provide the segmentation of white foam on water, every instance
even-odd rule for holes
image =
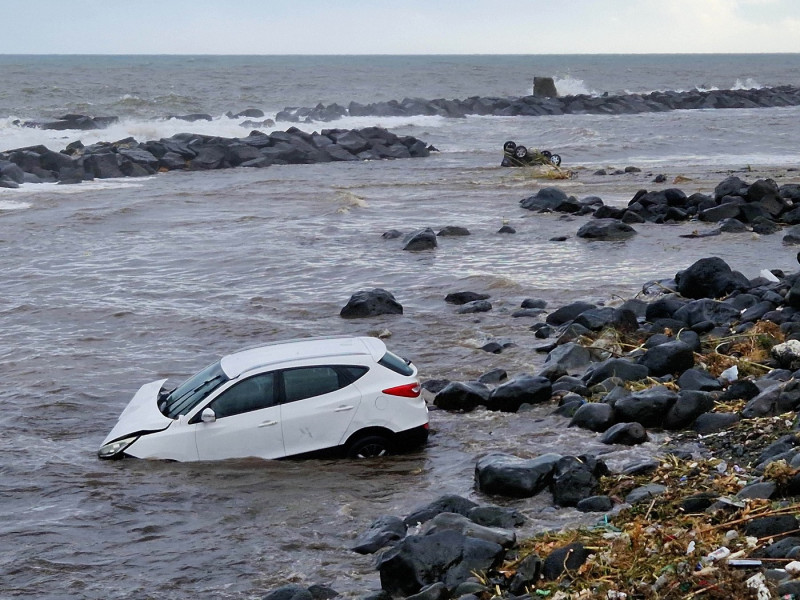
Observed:
[[[85,193],[89,191],[138,188],[143,186],[144,182],[155,178],[156,176],[147,177],[99,179],[83,182],[79,184],[64,185],[53,182],[37,183],[25,183],[16,188],[0,188],[0,196],[30,196],[44,193],[65,195]],[[0,201],[0,210],[16,210],[30,208],[29,203],[5,199]]]
[[[563,77],[554,77],[554,83],[559,96],[571,96],[580,95],[599,96],[598,92],[587,87],[584,80],[571,77],[572,76],[567,76]]]
[[[445,122],[445,118],[437,116],[381,117],[374,116],[348,117],[329,122],[296,123],[281,121],[272,126],[242,125],[248,121],[259,123],[271,118],[274,122],[275,115],[267,115],[259,119],[229,118],[223,115],[214,118],[210,121],[200,120],[191,122],[178,119],[152,120],[123,119],[104,129],[92,130],[69,130],[61,131],[22,127],[13,123],[18,117],[0,118],[0,151],[39,145],[43,145],[54,151],[61,151],[69,144],[79,140],[86,146],[99,142],[110,142],[132,137],[141,142],[168,138],[179,133],[189,133],[230,138],[246,137],[254,129],[267,133],[274,131],[283,131],[293,126],[303,131],[311,132],[329,128],[355,129],[376,126],[392,129],[401,129],[405,127],[421,127],[438,128]]]
[[[22,210],[25,209],[30,208],[31,204],[30,203],[22,202],[7,200],[0,200],[0,211]],[[0,193],[2,193],[1,189]]]

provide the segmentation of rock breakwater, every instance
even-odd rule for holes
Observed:
[[[581,95],[546,98],[532,95],[514,98],[486,97],[475,96],[464,99],[432,99],[409,98],[366,104],[351,102],[346,107],[335,103],[329,105],[319,104],[314,107],[287,107],[276,115],[276,121],[297,122],[328,122],[348,116],[352,117],[371,116],[383,117],[438,116],[449,118],[463,118],[470,115],[513,116],[534,116],[576,114],[602,114],[613,115],[671,111],[676,110],[758,108],[800,105],[800,88],[788,85],[771,88],[757,88],[746,90],[720,90],[662,91],[643,94],[609,95],[597,96]]]
[[[183,133],[153,141],[139,142],[132,137],[114,142],[99,142],[86,147],[79,141],[68,145],[64,150],[57,152],[41,145],[0,152],[0,187],[16,187],[24,183],[54,182],[72,184],[94,179],[146,176],[173,170],[191,170],[198,171],[236,167],[264,168],[273,165],[412,158],[428,156],[435,148],[412,136],[399,136],[383,128],[370,127],[357,130],[327,129],[309,134],[294,128],[267,134],[256,130],[241,138],[226,138],[190,133]]]

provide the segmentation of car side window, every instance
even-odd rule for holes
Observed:
[[[353,366],[314,366],[283,370],[283,378],[285,402],[291,402],[325,394],[338,390],[349,385],[368,371],[367,367]]]
[[[277,404],[274,389],[275,373],[267,373],[259,375],[255,375],[236,384],[219,395],[209,406],[214,412],[217,418],[221,418],[267,408]]]

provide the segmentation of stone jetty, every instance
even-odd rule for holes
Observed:
[[[250,167],[261,168],[273,165],[410,158],[427,156],[435,148],[412,136],[399,136],[383,128],[370,127],[357,130],[327,129],[309,134],[292,127],[286,130],[269,133],[254,131],[242,138],[226,138],[190,133],[183,133],[158,140],[142,142],[129,138],[114,142],[99,142],[86,147],[78,140],[58,153],[42,145],[11,150],[0,153],[0,187],[16,187],[24,183],[54,182],[72,184],[94,179],[145,176],[173,170],[189,170],[198,171],[236,167]]]
[[[771,88],[701,91],[659,91],[646,94],[605,95],[599,96],[580,95],[557,97],[547,97],[532,95],[515,98],[485,97],[475,96],[464,99],[433,99],[408,98],[368,104],[350,102],[347,107],[337,104],[319,104],[312,108],[287,107],[276,115],[276,121],[299,122],[326,122],[349,116],[405,117],[422,115],[461,118],[471,115],[516,116],[533,116],[575,114],[604,114],[611,115],[662,112],[674,110],[755,108],[791,106],[800,105],[800,88],[792,86],[780,86]]]

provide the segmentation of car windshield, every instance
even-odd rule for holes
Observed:
[[[159,402],[159,409],[166,416],[173,419],[186,414],[218,387],[228,381],[229,379],[222,369],[219,360],[204,369],[184,382]]]

